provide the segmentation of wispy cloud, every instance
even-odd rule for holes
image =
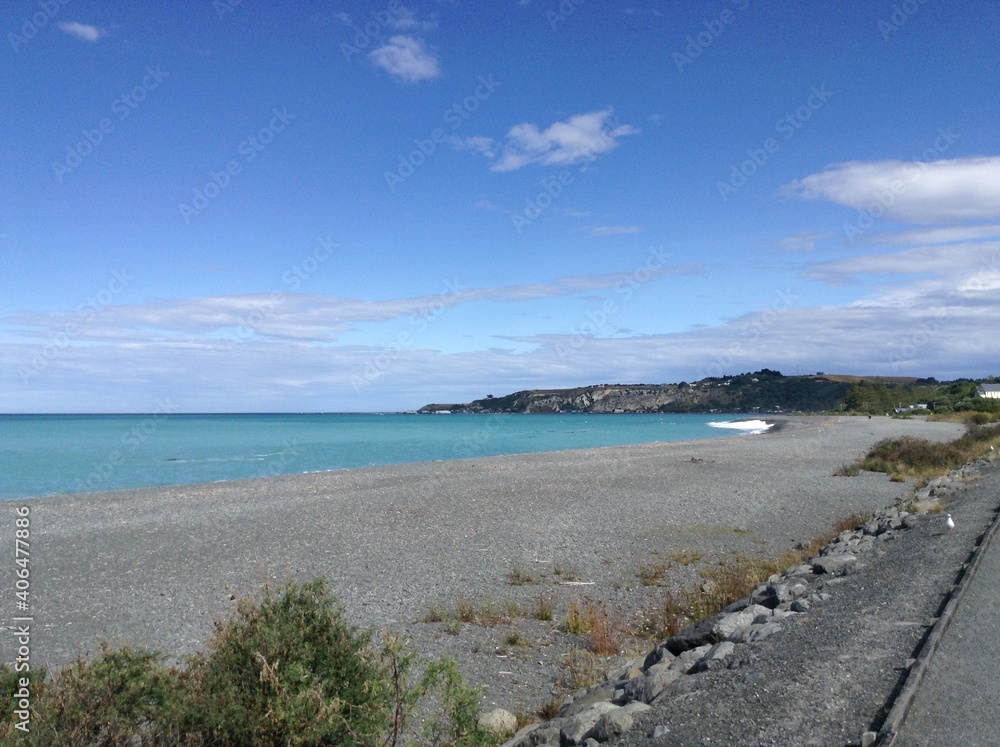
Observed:
[[[440,73],[439,63],[436,57],[426,49],[422,40],[410,36],[399,35],[390,37],[387,43],[371,52],[368,57],[377,65],[385,70],[393,77],[404,82],[413,83],[438,77]]]
[[[950,243],[990,238],[1000,238],[1000,225],[981,225],[977,226],[954,226],[912,230],[895,233],[884,233],[873,237],[871,241],[875,244],[888,245],[906,245]]]
[[[620,137],[637,134],[641,131],[630,125],[621,125],[611,120],[613,112],[611,108],[571,116],[567,120],[555,122],[542,131],[533,123],[518,124],[510,129],[502,146],[500,159],[490,168],[496,172],[505,172],[519,169],[530,164],[551,165],[567,165],[593,159],[616,148]]]
[[[865,276],[888,276],[892,277],[926,275],[950,279],[987,268],[996,268],[1000,254],[1000,242],[985,242],[918,247],[892,252],[865,255],[814,264],[804,272],[805,276],[839,284]]]
[[[492,138],[481,136],[472,136],[465,138],[452,137],[450,140],[453,146],[461,150],[470,150],[478,152],[491,159],[495,157],[495,143]]]
[[[83,24],[75,22],[64,22],[59,24],[59,28],[68,34],[85,41],[92,42],[96,42],[101,38],[109,34],[96,26]]]
[[[246,337],[331,342],[361,324],[386,322],[400,318],[428,316],[443,303],[449,308],[475,302],[515,303],[586,294],[617,287],[631,279],[635,272],[613,272],[600,274],[561,277],[550,281],[491,287],[465,288],[455,282],[449,282],[440,294],[372,301],[354,298],[295,293],[261,293],[171,300],[139,305],[108,305],[87,325],[79,326],[77,316],[68,312],[22,314],[4,319],[6,323],[19,329],[19,336],[26,339],[43,339],[54,330],[61,330],[73,322],[78,340],[159,341],[187,339],[205,341],[209,337],[244,328]],[[663,265],[649,271],[650,276],[695,274],[702,270],[697,264]]]
[[[785,185],[780,191],[787,196],[808,200],[824,200],[859,210],[870,210],[874,206],[888,218],[907,223],[943,223],[1000,218],[1000,157],[994,156],[924,162],[908,162],[893,160],[874,162],[853,162],[834,164],[823,171]]]
[[[590,237],[603,237],[630,234],[635,234],[639,232],[639,227],[635,225],[617,225],[615,226],[595,226],[583,227],[575,230],[586,233]]]
[[[775,247],[782,251],[792,253],[810,253],[814,251],[816,242],[822,240],[834,237],[834,233],[808,232],[801,232],[796,234],[783,238],[775,242]]]

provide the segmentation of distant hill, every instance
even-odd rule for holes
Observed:
[[[951,384],[909,377],[872,377],[818,374],[803,376],[785,376],[775,370],[763,369],[757,372],[721,377],[709,377],[693,383],[659,384],[604,384],[564,389],[526,390],[498,397],[492,395],[464,404],[429,404],[419,409],[420,413],[450,412],[457,413],[700,413],[713,412],[746,413],[819,412],[838,410],[879,413],[922,403],[950,407],[962,399],[967,404],[976,385],[967,379]]]
[[[606,384],[564,389],[522,391],[499,397],[491,396],[465,404],[429,404],[418,411],[423,413],[445,411],[468,413],[554,413],[565,412],[592,413],[680,413],[722,411],[731,412],[772,412],[829,410],[841,404],[851,384],[818,376],[785,377],[778,372],[765,369],[756,373],[727,377],[712,377],[694,383],[660,384]]]

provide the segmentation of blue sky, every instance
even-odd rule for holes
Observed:
[[[767,367],[784,371],[951,377],[997,375],[1000,310],[1000,11],[994,3],[888,2],[807,3],[734,1],[628,4],[549,0],[287,3],[227,0],[161,4],[47,0],[5,3],[0,152],[0,412],[144,412],[167,400],[180,411],[395,411],[525,389],[609,382],[673,382]]]

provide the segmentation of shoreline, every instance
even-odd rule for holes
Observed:
[[[859,456],[879,438],[908,433],[945,441],[965,430],[956,424],[909,420],[820,417],[770,433],[771,438],[730,437],[428,462],[191,485],[41,497],[25,501],[31,507],[33,662],[58,666],[95,651],[101,640],[149,645],[174,657],[195,651],[211,635],[211,620],[228,612],[232,597],[255,592],[263,584],[325,576],[353,623],[378,630],[383,627],[411,638],[421,653],[449,653],[459,660],[473,684],[488,686],[487,699],[508,707],[529,703],[548,692],[565,648],[557,642],[523,657],[501,658],[493,652],[506,629],[465,625],[461,635],[449,635],[441,624],[417,623],[433,604],[451,605],[456,599],[512,601],[527,609],[541,594],[554,602],[557,621],[566,603],[586,597],[612,608],[638,610],[657,590],[640,585],[636,573],[644,563],[666,563],[672,553],[697,553],[703,562],[737,553],[774,556],[826,529],[844,515],[890,506],[910,487],[867,472],[852,478],[831,476],[836,467]],[[515,587],[508,578],[515,567],[526,570],[536,582]],[[532,625],[533,635],[548,641],[558,623]],[[694,566],[676,566],[668,577],[683,580],[694,575]],[[1,530],[13,537],[13,512],[4,512]],[[12,594],[13,577],[0,579],[0,593]]]
[[[64,497],[90,495],[102,496],[114,493],[181,488],[197,488],[201,486],[213,486],[273,479],[332,474],[362,470],[400,467],[475,459],[482,459],[594,451],[623,448],[639,447],[652,444],[679,444],[773,434],[794,426],[790,424],[787,416],[777,418],[773,417],[746,418],[729,422],[754,422],[759,420],[769,424],[767,429],[759,432],[727,433],[712,437],[671,441],[651,441],[629,444],[509,453],[493,455],[475,455],[445,459],[439,459],[316,470],[261,476],[228,478],[210,481],[191,482],[72,492],[58,492],[0,499],[0,506],[5,502],[38,501]],[[795,417],[801,420],[826,418],[834,416],[806,415]],[[807,427],[808,423],[803,423],[798,427]]]

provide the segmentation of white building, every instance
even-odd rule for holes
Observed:
[[[1000,384],[981,384],[976,393],[981,397],[996,399],[1000,399]]]

